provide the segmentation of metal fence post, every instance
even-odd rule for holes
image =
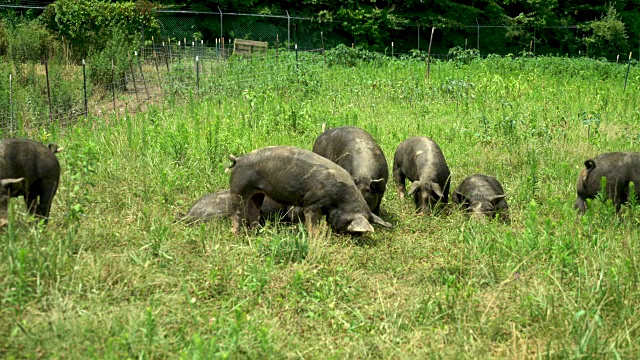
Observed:
[[[418,27],[417,38],[417,50],[420,51],[420,24],[418,24],[417,27]]]
[[[115,79],[115,71],[114,60],[115,59],[111,58],[111,65],[112,85],[112,93],[113,109],[114,113],[118,114],[117,113],[116,109],[116,105],[115,86],[116,88]]]
[[[13,112],[12,89],[12,74],[9,74],[9,96],[10,124],[10,133],[13,134]]]
[[[158,85],[162,90],[162,85],[160,76],[159,71],[158,60],[157,55],[155,50],[154,48],[153,53],[155,65],[158,81]]]
[[[321,30],[321,39],[322,51],[324,63],[326,66],[326,60],[325,49],[323,36],[323,32]]]
[[[219,6],[216,8],[218,8],[220,15],[220,38],[223,38],[223,14]]]
[[[49,110],[50,120],[52,124],[53,122],[53,115],[52,104],[50,86],[49,75],[48,64],[48,60],[46,60],[45,63],[45,73],[46,77],[47,93],[49,105]]]
[[[136,101],[138,105],[138,108],[140,105],[139,100],[137,92],[136,80],[135,79],[135,74],[133,70],[133,67],[130,55],[130,53],[128,53],[128,57],[130,70],[131,72],[134,89],[134,93],[136,98]]]
[[[478,54],[480,51],[479,43],[480,41],[480,26],[478,21],[476,17],[477,31],[477,46]]]
[[[629,71],[630,69],[630,64],[632,57],[632,52],[630,52],[629,55],[629,57],[627,69],[625,77],[623,92],[627,91],[626,90],[627,83]]]
[[[288,35],[287,46],[287,50],[290,50],[290,41],[291,43],[290,37],[291,33],[290,29],[291,23],[291,19],[288,10],[286,11],[288,23]]]
[[[86,64],[85,59],[82,59],[83,82],[84,105],[85,114],[85,118],[89,117],[88,116],[88,100],[87,95],[86,76]]]
[[[150,97],[143,71],[141,64],[140,57],[139,58],[137,52],[133,52],[135,53],[139,69],[143,83],[144,88],[147,95],[147,100],[151,98]]]
[[[195,61],[196,79],[196,98],[198,98],[199,94],[199,57],[197,56],[195,56]]]
[[[427,79],[430,79],[430,58],[431,48],[435,27],[432,27],[432,28],[429,45],[428,49],[427,60]]]

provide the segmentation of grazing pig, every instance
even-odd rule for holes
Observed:
[[[230,158],[233,163],[227,170],[231,171],[230,190],[233,198],[232,231],[237,234],[245,219],[250,227],[259,220],[259,210],[266,195],[279,204],[302,207],[308,230],[313,233],[313,228],[321,219],[324,214],[334,231],[356,233],[373,232],[372,222],[388,227],[392,226],[372,213],[348,172],[338,165],[319,155],[307,150],[290,146],[275,146],[258,149],[238,158],[231,155]]]
[[[23,196],[30,214],[34,214],[46,223],[48,219],[53,198],[58,188],[60,173],[60,165],[55,154],[61,150],[56,144],[45,145],[41,143],[27,139],[5,139],[0,142],[0,227],[4,227],[8,221],[8,202],[11,197]]]
[[[199,199],[191,208],[183,219],[190,223],[200,222],[212,220],[216,218],[223,218],[230,217],[232,213],[232,206],[230,190],[226,189],[214,193],[208,194]],[[277,203],[266,196],[260,209],[260,218],[263,219],[276,216],[278,220],[286,222],[294,222],[303,221],[304,219],[300,208],[282,205]]]
[[[383,151],[368,132],[354,126],[345,126],[327,130],[317,137],[312,151],[336,163],[348,171],[368,205],[374,214],[380,215],[380,205],[385,191],[388,178],[388,167]]]
[[[493,218],[497,213],[502,221],[508,222],[508,205],[506,201],[506,195],[503,188],[495,177],[480,174],[476,174],[467,177],[462,181],[454,191],[453,198],[454,203],[461,205],[467,210],[471,212],[471,218],[482,218],[486,217]]]
[[[599,155],[593,159],[586,160],[577,180],[577,193],[578,197],[574,206],[582,214],[586,211],[587,207],[586,200],[595,197],[601,189],[601,178],[606,177],[606,185],[605,192],[606,196],[612,200],[617,213],[620,209],[622,204],[626,203],[629,199],[629,185],[632,181],[635,186],[636,192],[640,192],[640,152],[612,152]]]
[[[393,176],[397,186],[399,197],[404,200],[405,186],[405,177],[413,182],[408,194],[413,196],[416,207],[420,212],[429,213],[437,203],[447,203],[450,186],[450,172],[440,147],[432,139],[425,137],[412,137],[403,141],[398,147],[394,155]]]
[[[184,219],[190,222],[207,221],[216,218],[223,217],[227,217],[231,215],[232,208],[231,205],[231,196],[229,190],[223,190],[205,195],[198,200],[191,208]]]

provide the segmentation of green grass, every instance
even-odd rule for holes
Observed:
[[[595,200],[586,215],[579,219],[572,207],[575,197],[575,180],[584,160],[604,151],[640,150],[639,72],[634,66],[626,93],[622,91],[625,67],[584,59],[539,58],[531,59],[492,58],[464,64],[433,62],[430,81],[425,80],[425,63],[408,60],[384,60],[352,67],[324,67],[306,61],[299,70],[281,63],[261,77],[243,71],[243,83],[217,87],[201,99],[177,97],[137,115],[81,122],[72,127],[41,129],[33,138],[57,142],[67,149],[59,155],[64,172],[48,228],[30,226],[21,200],[11,201],[11,226],[2,234],[0,270],[0,352],[4,357],[187,358],[405,358],[638,357],[640,353],[640,249],[637,205],[625,208],[622,221],[618,221],[610,204]],[[233,237],[228,219],[190,227],[175,221],[175,213],[184,212],[202,195],[228,186],[227,157],[269,145],[294,145],[310,149],[324,122],[330,127],[355,124],[369,131],[382,147],[390,164],[397,145],[408,136],[425,135],[439,143],[451,168],[454,186],[473,172],[496,176],[509,194],[512,223],[475,223],[454,209],[434,217],[418,217],[410,200],[400,201],[391,181],[382,204],[384,218],[396,224],[390,231],[377,226],[375,234],[361,239],[328,233],[311,239],[301,227],[270,223],[259,231]],[[229,79],[239,78],[236,67],[227,68]]]

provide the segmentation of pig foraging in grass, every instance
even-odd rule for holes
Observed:
[[[209,221],[218,218],[226,218],[232,215],[232,200],[230,190],[227,189],[205,195],[198,200],[191,208],[183,219],[189,223]],[[262,221],[267,218],[274,217],[281,222],[294,222],[305,221],[300,208],[282,205],[277,203],[266,196],[260,209],[260,217]]]
[[[393,176],[397,186],[399,197],[404,200],[405,186],[405,177],[412,182],[408,195],[412,195],[417,209],[422,212],[429,213],[434,206],[439,203],[447,204],[450,186],[450,172],[443,154],[439,146],[432,139],[425,137],[411,137],[401,142],[394,155]]]
[[[307,150],[290,146],[273,146],[255,150],[239,158],[229,156],[233,164],[227,169],[231,171],[230,190],[233,198],[232,231],[238,233],[244,221],[250,227],[259,221],[259,210],[266,195],[279,204],[301,207],[309,233],[325,214],[329,224],[335,231],[355,233],[374,232],[371,222],[388,227],[392,226],[372,213],[348,172],[338,165],[319,155]]]
[[[369,133],[355,126],[345,126],[327,130],[317,137],[312,151],[336,163],[349,172],[368,205],[374,214],[380,215],[380,205],[385,191],[388,178],[388,165],[382,150]]]
[[[595,198],[601,189],[601,179],[606,177],[605,195],[612,200],[617,213],[623,204],[629,200],[630,190],[629,184],[633,182],[635,187],[636,195],[640,188],[640,152],[612,152],[602,154],[592,159],[586,160],[577,180],[577,199],[574,207],[583,215],[587,208],[586,199]]]
[[[191,207],[184,219],[190,222],[206,221],[218,218],[227,217],[231,215],[232,208],[231,203],[231,196],[229,190],[222,190],[217,192],[208,194],[202,197]]]
[[[58,188],[60,173],[60,165],[55,154],[63,149],[54,144],[45,145],[29,139],[5,139],[0,142],[0,227],[4,227],[8,221],[8,202],[11,197],[23,196],[30,214],[33,214],[47,222],[53,198]]]
[[[509,221],[508,212],[508,205],[506,201],[506,195],[503,188],[495,177],[480,174],[476,174],[467,177],[462,181],[454,191],[453,198],[453,202],[463,206],[466,210],[471,212],[471,218],[482,218],[487,217],[492,218],[498,214],[501,220],[507,222]]]

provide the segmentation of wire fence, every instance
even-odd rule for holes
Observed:
[[[166,10],[159,10],[156,15],[160,25],[160,33],[154,33],[148,29],[143,31],[142,38],[148,42],[151,36],[167,39],[194,41],[198,39],[210,44],[216,39],[249,39],[268,42],[271,47],[277,41],[290,50],[296,43],[302,49],[321,48],[323,41],[325,48],[332,48],[339,44],[350,46],[360,46],[357,39],[345,31],[340,22],[326,21],[311,17],[290,16],[289,11],[282,14],[257,14],[233,12],[206,12]],[[538,28],[517,26],[495,26],[476,23],[462,28],[448,29],[435,29],[431,51],[437,54],[445,54],[449,49],[457,46],[463,48],[475,48],[482,54],[493,54],[506,55],[510,53],[518,54],[524,51],[529,51],[535,54],[545,54],[577,56],[587,50],[582,41],[583,34],[577,25]],[[383,30],[389,42],[381,47],[389,52],[407,53],[413,50],[426,51],[429,44],[432,28],[426,24],[408,24]]]
[[[159,33],[141,29],[141,47],[127,59],[113,59],[110,75],[107,71],[99,85],[86,75],[94,73],[97,65],[89,63],[76,64],[60,61],[38,64],[9,64],[0,67],[0,132],[9,134],[54,123],[65,125],[90,115],[103,116],[141,110],[149,104],[203,96],[228,89],[241,91],[246,85],[291,76],[298,76],[301,68],[308,74],[325,68],[324,60],[318,53],[342,43],[350,47],[359,45],[334,23],[311,18],[292,16],[287,12],[266,15],[225,12],[164,11],[157,12],[160,28]],[[572,56],[583,54],[577,26],[527,29],[499,26],[484,26],[478,24],[462,29],[438,29],[434,32],[431,56],[437,59],[447,59],[450,48],[475,49],[483,55],[494,53],[504,55],[511,53],[518,55],[524,52],[528,55],[545,54]],[[433,28],[416,24],[389,31],[390,43],[383,53],[392,57],[416,51],[426,51]],[[257,57],[231,56],[236,39],[248,39],[266,42],[269,50],[265,56]],[[608,58],[615,61],[618,54],[611,54]]]
[[[89,116],[108,116],[141,111],[149,105],[167,101],[174,104],[179,101],[202,98],[212,94],[241,95],[243,91],[265,83],[280,84],[300,78],[301,71],[308,75],[326,68],[321,52],[279,49],[271,50],[265,54],[252,56],[232,55],[234,47],[220,44],[210,47],[202,43],[198,44],[167,43],[147,46],[140,54],[137,50],[129,58],[118,63],[116,59],[112,62],[111,76],[106,83],[97,85],[90,82],[87,76],[92,64],[73,65],[60,63],[24,64],[11,69],[0,81],[0,132],[10,135],[52,124],[67,125]],[[123,66],[127,70],[119,74],[117,70]]]

